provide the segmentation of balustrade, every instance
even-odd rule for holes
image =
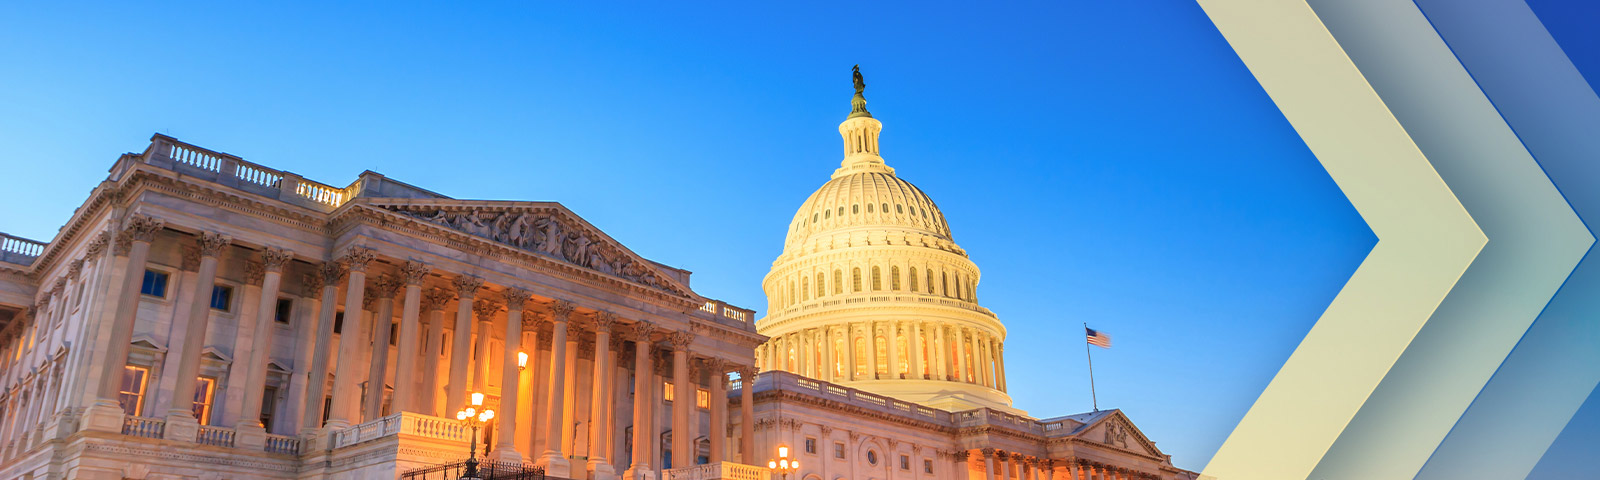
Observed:
[[[766,468],[724,461],[667,470],[663,471],[663,480],[769,480],[770,471]]]
[[[235,432],[233,429],[202,425],[200,426],[195,439],[196,443],[222,447],[234,447]]]
[[[162,438],[164,435],[165,419],[131,416],[125,416],[122,428],[122,434],[127,435],[148,438]]]
[[[300,439],[296,437],[283,435],[267,434],[264,447],[264,451],[271,453],[286,454],[293,455],[298,454],[300,445]]]

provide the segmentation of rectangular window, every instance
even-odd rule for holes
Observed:
[[[147,368],[130,365],[126,365],[124,369],[120,391],[119,399],[126,416],[137,416],[142,409],[142,403],[144,399],[149,372]]]
[[[926,474],[934,474],[933,468],[933,464],[932,460],[924,459],[924,470]]]
[[[709,408],[709,401],[710,399],[708,390],[703,389],[696,389],[696,406],[700,408]]]
[[[391,323],[391,326],[389,335],[388,342],[390,346],[396,346],[398,341],[398,331],[399,323]]]
[[[805,439],[805,453],[810,454],[816,454],[816,439],[809,437]]]
[[[145,295],[156,297],[165,298],[166,291],[169,278],[169,274],[153,270],[146,270],[144,273],[143,282],[141,286],[141,293]]]
[[[215,379],[204,377],[197,377],[192,410],[200,425],[209,425],[209,418],[211,413],[214,397]]]
[[[262,407],[259,419],[264,428],[268,431],[272,431],[272,427],[273,413],[275,409],[275,403],[277,395],[277,388],[269,386],[264,388],[261,404]]]
[[[330,394],[330,396],[325,396],[322,409],[321,424],[326,424],[326,423],[330,417],[331,403],[332,398]]]
[[[289,324],[294,300],[286,298],[281,298],[276,302],[274,317],[274,322],[281,324]]]
[[[231,307],[233,288],[229,286],[221,285],[215,285],[211,294],[210,307],[213,309],[225,312],[230,311]]]
[[[663,400],[667,402],[672,402],[674,399],[674,388],[673,383],[669,382],[663,382],[664,389]]]
[[[338,311],[335,316],[333,324],[333,333],[338,334],[342,333],[342,329],[344,317],[344,311]]]
[[[840,459],[845,459],[845,445],[839,441],[834,444],[834,454],[835,458]]]
[[[909,466],[910,464],[909,460],[909,456],[905,455],[900,455],[900,468],[903,470],[909,470]]]

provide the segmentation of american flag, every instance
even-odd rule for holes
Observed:
[[[1103,332],[1085,327],[1086,333],[1086,339],[1089,344],[1105,348],[1110,348],[1111,344],[1111,339],[1109,335]]]

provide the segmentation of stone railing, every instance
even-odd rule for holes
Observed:
[[[782,371],[771,371],[762,373],[769,379],[764,385],[757,383],[757,389],[761,390],[763,386],[785,390],[808,391],[823,398],[880,411],[937,423],[949,426],[953,421],[950,412],[928,408],[917,404],[813,379]]]
[[[268,433],[264,447],[264,452],[273,453],[294,455],[299,453],[300,439],[292,436],[269,434]]]
[[[22,265],[30,265],[36,257],[42,254],[48,244],[46,243],[2,233],[0,233],[0,261]]]
[[[290,172],[276,170],[244,160],[237,156],[205,149],[158,133],[144,154],[133,158],[139,161],[246,191],[319,210],[330,211],[354,197],[360,191],[360,181],[342,188],[311,181]]]
[[[719,300],[709,299],[698,309],[703,316],[722,323],[732,323],[740,325],[747,329],[754,329],[753,321],[756,317],[754,311],[727,304]]]
[[[457,420],[406,412],[366,422],[334,433],[331,447],[335,449],[396,435],[408,435],[440,440],[466,442],[471,440],[472,431]]]
[[[232,448],[234,446],[235,432],[233,429],[202,425],[198,430],[195,439],[196,443],[215,446]]]
[[[867,303],[883,303],[887,302],[928,304],[963,309],[979,313],[991,317],[995,316],[991,311],[973,302],[930,294],[909,293],[894,295],[873,295],[867,292],[858,292],[847,294],[841,294],[847,298],[839,299],[840,295],[821,297],[787,306],[782,309],[783,314],[788,315],[811,309],[846,304],[852,305]]]
[[[702,464],[689,467],[670,469],[663,471],[663,480],[769,480],[770,471],[765,468],[725,461],[723,462]]]
[[[148,438],[162,438],[164,434],[165,420],[163,419],[131,416],[125,416],[122,428],[122,434],[127,435]]]

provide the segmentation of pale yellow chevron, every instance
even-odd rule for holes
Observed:
[[[1378,243],[1208,464],[1203,474],[1223,480],[1280,480],[1305,479],[1486,242],[1485,236],[1304,1],[1276,0],[1197,0],[1204,10],[1377,236]]]

